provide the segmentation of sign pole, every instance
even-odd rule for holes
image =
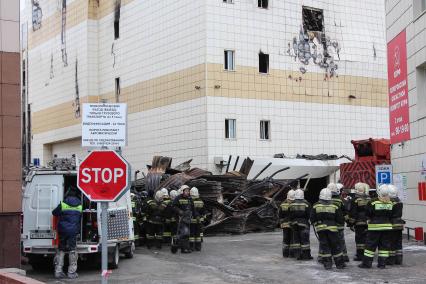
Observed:
[[[101,202],[101,223],[102,241],[101,245],[102,251],[102,284],[107,284],[108,282],[108,278],[107,280],[108,274],[108,242],[107,229],[108,223],[107,225],[107,220],[108,202]]]

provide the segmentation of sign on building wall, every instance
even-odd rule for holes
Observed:
[[[390,184],[393,182],[392,165],[377,165],[375,166],[376,172],[376,186],[378,189],[380,185],[385,184]]]
[[[404,202],[405,201],[407,200],[407,176],[403,174],[395,174],[393,178],[394,182],[394,184],[398,189],[398,196],[400,200]]]
[[[388,43],[387,49],[388,61],[389,110],[390,128],[390,139],[392,144],[402,142],[410,139],[409,109],[408,96],[407,73],[407,59],[406,36],[406,32],[404,30]]]
[[[127,104],[124,103],[108,104],[87,103],[83,105],[82,130],[82,147],[121,147],[126,146],[127,140]]]

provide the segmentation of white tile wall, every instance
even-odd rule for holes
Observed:
[[[386,2],[387,41],[391,40],[405,28],[407,32],[408,83],[409,92],[410,118],[410,127],[411,139],[403,144],[392,145],[392,162],[395,174],[405,174],[408,180],[407,199],[404,208],[404,217],[409,227],[421,226],[426,227],[426,202],[419,200],[417,187],[419,182],[423,180],[420,173],[423,159],[426,155],[426,119],[420,117],[421,112],[416,109],[426,107],[418,104],[422,102],[418,98],[418,95],[425,95],[419,92],[417,86],[421,83],[416,81],[416,67],[426,63],[426,33],[424,32],[426,28],[426,15],[425,15],[413,22],[413,14],[412,1],[393,0]]]

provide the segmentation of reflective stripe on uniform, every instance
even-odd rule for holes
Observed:
[[[368,230],[373,231],[390,230],[392,230],[392,224],[388,223],[384,224],[370,224],[372,223],[368,224]]]
[[[82,211],[82,205],[75,206],[71,206],[65,203],[66,202],[61,202],[61,210],[64,211],[77,211],[81,213]]]
[[[388,251],[383,250],[379,250],[378,252],[378,256],[381,257],[389,257],[390,252]]]
[[[372,251],[365,249],[364,252],[364,256],[371,257],[371,258],[374,257],[374,251]]]
[[[330,257],[333,255],[329,254],[323,254],[319,253],[318,256],[320,257],[327,258],[325,257]]]
[[[163,232],[163,237],[171,237],[171,232]]]
[[[332,256],[335,258],[336,258],[344,255],[342,254],[344,253],[340,253]]]

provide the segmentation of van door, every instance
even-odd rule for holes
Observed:
[[[50,246],[54,238],[54,234],[52,226],[52,211],[59,203],[62,199],[63,193],[63,176],[59,174],[54,174],[50,175],[35,175],[32,180],[26,187],[23,204],[24,222],[23,230],[27,240],[23,246]]]

